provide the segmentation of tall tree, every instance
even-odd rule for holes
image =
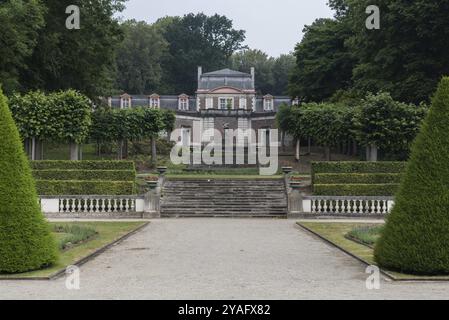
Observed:
[[[296,64],[296,60],[293,54],[283,54],[276,58],[273,65],[273,73],[274,85],[273,94],[278,95],[288,95],[288,84],[290,75],[293,71]]]
[[[375,3],[380,9],[380,30],[368,30],[365,26],[365,21],[368,16],[365,12],[367,6],[373,4],[370,0],[339,0],[333,2],[340,10],[340,18],[349,24],[353,33],[348,42],[349,48],[357,57],[359,61],[353,72],[353,80],[356,89],[364,92],[381,90],[390,92],[395,100],[417,103],[424,101],[428,101],[442,75],[449,74],[449,20],[447,16],[449,12],[449,0],[380,0]]]
[[[291,96],[300,98],[304,101],[319,101],[327,100],[338,91],[346,89],[350,87],[353,67],[355,61],[351,53],[345,46],[345,41],[349,36],[352,33],[347,24],[334,19],[318,19],[311,25],[304,28],[304,38],[297,46],[295,50],[296,61],[296,66],[291,76],[289,90]]]
[[[41,89],[50,91],[72,88],[78,90],[92,98],[108,94],[114,85],[115,51],[121,40],[121,30],[115,14],[124,8],[123,3],[127,0],[41,0],[47,8],[45,16],[45,27],[40,30],[37,44],[33,54],[27,62],[29,68],[22,73],[21,81],[27,89]],[[79,30],[66,28],[66,20],[69,15],[65,13],[68,5],[77,5],[80,9],[80,18],[81,22]]]
[[[44,15],[45,7],[37,0],[8,0],[0,2],[0,82],[3,86],[3,90],[7,93],[9,93],[20,88],[19,79],[20,71],[27,68],[26,62],[26,58],[32,54],[37,42],[38,32],[44,24]]]
[[[167,53],[167,43],[156,27],[143,22],[138,22],[134,20],[130,20],[121,25],[124,35],[124,40],[120,46],[117,53],[117,67],[118,75],[117,80],[119,89],[125,92],[136,94],[152,93],[157,91],[161,88],[162,72],[161,64],[163,56]]]
[[[169,45],[169,53],[164,60],[163,64],[165,88],[165,93],[180,93],[193,94],[197,86],[197,75],[196,77],[197,66],[203,66],[205,70],[214,70],[220,68],[225,67],[230,56],[236,51],[243,48],[243,42],[245,39],[245,30],[234,30],[232,20],[220,15],[207,16],[202,13],[197,14],[189,14],[182,17],[170,17],[159,20],[156,25],[163,34]]]
[[[275,83],[273,73],[274,59],[270,57],[264,52],[260,50],[254,49],[248,49],[235,53],[231,58],[229,64],[231,68],[239,71],[248,73],[253,66],[256,70],[256,89],[259,94],[275,94],[274,91]]]
[[[40,210],[37,194],[28,160],[23,150],[19,134],[7,104],[7,100],[0,89],[0,181],[0,260],[0,273],[16,273],[34,270],[51,265],[56,262],[57,258],[56,242],[50,232],[50,228]]]
[[[402,272],[429,275],[449,274],[449,219],[448,211],[449,203],[449,164],[447,160],[449,156],[449,78],[445,77],[441,82],[430,109],[419,134],[412,147],[412,154],[403,177],[401,186],[396,196],[395,205],[388,219],[382,235],[375,248],[374,255],[377,262],[383,267]]]

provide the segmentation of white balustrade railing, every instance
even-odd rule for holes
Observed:
[[[154,204],[150,204],[150,196],[148,199],[144,196],[40,196],[41,211],[47,214],[51,214],[90,213],[141,213],[146,212],[147,207],[156,210],[158,206]],[[151,197],[151,200],[155,201],[156,197]]]
[[[377,215],[375,216],[386,215],[391,212],[391,210],[394,204],[394,198],[390,197],[366,197],[346,196],[342,197],[332,196],[307,196],[302,198],[302,212],[308,214],[337,215]]]

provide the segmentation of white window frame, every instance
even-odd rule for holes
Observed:
[[[211,97],[206,97],[206,109],[213,109],[213,98]]]
[[[273,111],[274,109],[274,100],[271,98],[267,98],[265,99],[264,100],[264,111]]]
[[[124,109],[131,108],[131,98],[121,98],[121,108]]]
[[[247,101],[246,97],[241,97],[239,103],[239,108],[242,109],[247,109]]]
[[[152,108],[160,108],[160,98],[150,97],[149,102],[149,106]]]
[[[228,103],[231,102],[231,110],[235,109],[234,108],[234,98],[232,97],[220,97],[219,100],[219,109],[223,110],[227,110]],[[225,102],[225,106],[226,107],[222,108],[222,103],[223,99]]]
[[[189,109],[189,98],[185,97],[185,98],[183,97],[181,98],[179,98],[178,107],[179,111],[180,110],[188,111]]]

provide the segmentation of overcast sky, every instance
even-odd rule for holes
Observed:
[[[297,42],[301,41],[303,25],[311,24],[316,18],[333,16],[326,4],[327,0],[157,0],[130,0],[126,4],[127,8],[122,14],[123,18],[128,19],[144,20],[151,23],[164,16],[182,15],[192,12],[196,13],[201,12],[211,15],[216,13],[224,15],[233,20],[235,28],[246,30],[246,43],[250,48],[262,50],[273,56],[277,56],[283,53],[287,53],[293,50]]]

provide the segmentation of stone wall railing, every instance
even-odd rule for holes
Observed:
[[[303,196],[302,199],[302,207],[301,213],[306,214],[317,215],[340,216],[384,216],[391,212],[394,204],[394,198],[390,197],[376,196],[378,197],[368,197],[346,196],[342,197],[332,196]]]
[[[73,217],[74,215],[79,218],[86,217],[131,217],[158,217],[160,210],[160,195],[157,193],[149,193],[139,196],[87,196],[41,196],[40,201],[41,209],[44,214],[49,217]]]

